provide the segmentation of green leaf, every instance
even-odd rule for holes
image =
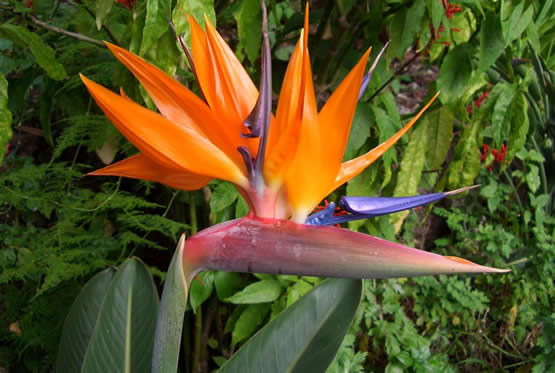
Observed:
[[[240,274],[232,272],[227,272],[219,271],[214,274],[214,283],[218,299],[223,300],[231,296],[238,291],[243,287],[245,282],[243,278]]]
[[[262,303],[271,302],[277,299],[281,295],[282,291],[280,283],[274,279],[266,279],[249,285],[244,289],[236,293],[232,296],[226,299],[226,301],[236,304],[245,304]]]
[[[143,57],[158,40],[164,34],[169,30],[169,24],[166,17],[170,16],[170,12],[171,0],[147,0],[146,7],[146,17],[143,32],[143,36],[139,54]]]
[[[8,107],[8,83],[4,76],[5,75],[0,74],[0,166],[7,151],[7,145],[11,139],[12,135],[11,123],[12,121],[12,115]]]
[[[214,0],[178,0],[172,12],[172,20],[175,26],[177,35],[184,34],[188,46],[190,47],[190,30],[189,25],[183,13],[192,15],[202,27],[204,24],[204,16],[206,15],[212,24],[216,27],[216,18],[214,6]]]
[[[261,47],[262,36],[261,13],[260,0],[242,0],[240,6],[233,14],[237,24],[239,39],[239,44],[237,48],[244,48],[251,63],[254,63],[258,57]]]
[[[514,97],[515,97],[516,91],[514,87],[510,85],[502,85],[502,89],[495,103],[491,120],[491,128],[493,140],[496,147],[499,147],[504,142],[506,134],[509,132],[507,127],[509,123],[510,108]]]
[[[445,103],[452,103],[462,96],[472,75],[472,66],[470,45],[466,44],[461,44],[448,52],[442,65],[441,66],[438,81],[438,86],[441,91],[440,99]]]
[[[488,13],[485,19],[481,24],[480,37],[479,66],[479,71],[482,72],[486,71],[497,59],[503,52],[505,46],[505,42],[503,36],[499,14],[492,13]]]
[[[207,271],[199,274],[197,280],[192,281],[190,288],[190,292],[189,296],[190,302],[191,307],[195,313],[198,307],[205,301],[209,298],[213,291],[214,285],[214,272]]]
[[[160,307],[157,318],[152,359],[152,372],[157,373],[176,372],[178,368],[179,357],[182,329],[187,300],[188,290],[188,276],[183,267],[183,253],[186,236],[182,235],[169,267],[165,280]]]
[[[212,194],[210,200],[210,209],[211,213],[218,213],[230,206],[237,199],[238,195],[236,190],[231,183],[223,182],[218,182],[214,189],[212,190]]]
[[[370,129],[372,114],[370,105],[364,103],[357,105],[348,140],[344,155],[344,160],[349,160],[355,158],[358,152],[370,135]]]
[[[424,168],[428,143],[430,137],[428,130],[430,123],[426,114],[421,120],[421,122],[412,133],[410,140],[404,152],[397,178],[397,182],[393,194],[394,197],[416,195],[418,187]],[[409,211],[404,211],[390,215],[390,220],[395,226],[395,231],[398,232]]]
[[[135,257],[126,261],[115,275],[108,289],[81,368],[83,373],[110,372],[150,372],[152,356],[155,324],[158,308],[158,296],[151,276],[144,264]]]
[[[360,302],[362,291],[362,281],[347,279],[327,279],[276,317],[263,328],[220,368],[220,373],[238,372],[243,373],[274,372],[324,372],[333,359],[351,323]]]
[[[420,28],[422,18],[425,12],[426,6],[425,1],[416,1],[407,11],[403,29],[402,28],[401,48],[400,52],[404,55],[405,50],[414,42],[416,35]]]
[[[447,106],[442,106],[440,109],[429,112],[425,115],[420,124],[420,126],[425,126],[429,137],[426,152],[426,157],[427,167],[433,170],[439,169],[445,160],[448,153],[453,135],[454,116]]]
[[[42,41],[40,37],[35,33],[33,33],[23,27],[5,23],[0,26],[0,37],[8,39],[23,48],[29,48],[36,61],[46,72],[50,77],[56,80],[62,80],[66,78],[67,74],[63,66],[56,60],[54,50]]]
[[[106,17],[110,12],[113,4],[114,4],[114,0],[97,0],[96,3],[96,26],[99,31],[102,27],[103,22]]]
[[[85,354],[92,334],[96,324],[105,296],[107,290],[115,273],[114,268],[109,268],[93,276],[84,286],[73,303],[65,321],[60,341],[59,352],[56,361],[56,373],[67,373],[80,372]]]
[[[263,304],[252,304],[247,306],[236,321],[232,334],[232,340],[231,345],[233,346],[252,335],[264,320],[271,306],[268,302]]]
[[[533,7],[534,6],[530,5],[523,14],[524,2],[521,2],[514,8],[512,13],[508,19],[502,19],[503,34],[505,41],[505,46],[509,46],[511,42],[519,38],[533,20]],[[506,1],[502,2],[503,5],[507,3]]]
[[[288,289],[286,306],[289,307],[295,302],[307,293],[314,287],[310,284],[302,279],[299,279],[295,284]]]

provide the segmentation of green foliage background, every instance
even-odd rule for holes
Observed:
[[[554,352],[553,270],[555,221],[552,215],[555,179],[554,142],[555,59],[553,55],[555,23],[553,1],[513,0],[488,1],[398,0],[350,1],[310,1],[310,48],[317,96],[321,104],[370,44],[376,52],[388,39],[391,43],[358,107],[344,159],[354,158],[393,135],[419,108],[418,104],[399,114],[400,99],[423,87],[420,107],[439,89],[441,96],[400,143],[355,179],[328,198],[336,201],[342,194],[397,196],[452,189],[477,183],[483,186],[467,195],[408,213],[349,223],[349,228],[437,252],[514,270],[505,276],[437,277],[364,282],[363,303],[328,372],[472,371],[511,370],[539,372],[553,370]],[[137,53],[196,90],[193,77],[167,22],[168,17],[188,39],[188,26],[181,12],[191,13],[202,23],[206,14],[232,46],[256,82],[259,68],[260,18],[259,1],[163,0],[115,1],[8,0],[0,2],[0,372],[39,372],[52,370],[65,316],[83,283],[106,266],[118,266],[133,254],[143,259],[160,285],[181,232],[193,233],[209,225],[246,214],[248,206],[230,185],[216,180],[201,191],[185,192],[138,180],[83,176],[88,172],[136,152],[112,126],[82,87],[79,72],[115,91],[121,87],[134,100],[154,109],[151,99],[99,41],[104,39]],[[192,284],[183,340],[183,372],[208,372],[218,367],[251,335],[321,281],[316,278],[205,272]],[[288,59],[302,25],[304,2],[267,1],[274,74],[274,93],[278,94]],[[423,84],[418,75],[435,70],[434,78]],[[485,143],[499,154],[506,145],[504,158],[482,150]]]

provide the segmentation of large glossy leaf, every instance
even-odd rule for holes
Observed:
[[[24,27],[10,24],[2,24],[0,27],[0,37],[10,40],[21,47],[29,49],[36,61],[47,73],[50,77],[56,80],[63,80],[67,75],[65,69],[56,59],[54,50],[42,41],[40,37],[35,33],[31,32]]]
[[[11,124],[12,120],[12,116],[9,110],[8,105],[8,83],[4,76],[0,73],[0,165],[2,164],[3,158],[6,152],[8,142],[9,142],[12,136]]]
[[[314,289],[280,314],[263,328],[253,337],[227,362],[223,365],[219,372],[224,373],[238,372],[243,373],[254,373],[265,372],[270,373],[293,372],[324,372],[333,359],[351,323],[360,301],[362,286],[362,280],[338,279],[328,279]]]
[[[183,252],[185,241],[185,235],[182,235],[169,267],[165,281],[162,295],[161,304],[156,323],[156,328],[152,358],[152,373],[173,373],[177,371],[184,314],[187,302],[187,297],[188,287],[187,283],[188,279],[183,266]]]
[[[65,322],[59,347],[56,364],[56,373],[72,373],[81,371],[82,364],[89,342],[97,321],[99,313],[105,298],[106,293],[109,287],[115,272],[114,268],[109,268],[96,275],[87,282],[75,300],[69,312]]]
[[[85,356],[81,372],[86,373],[93,373],[150,372],[155,326],[159,303],[156,289],[151,276],[144,264],[136,258],[132,258],[124,263],[115,275],[109,287]]]

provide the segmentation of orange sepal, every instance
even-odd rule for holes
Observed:
[[[185,170],[202,175],[223,179],[245,187],[248,183],[243,170],[207,139],[191,129],[178,125],[155,113],[123,97],[112,92],[81,75],[82,80],[97,103],[107,116],[121,132],[131,142],[143,153],[154,161],[167,167]]]
[[[330,97],[319,114],[318,118],[320,129],[321,146],[326,149],[322,152],[319,161],[319,173],[320,179],[319,183],[327,186],[322,189],[322,194],[314,197],[318,202],[324,198],[334,189],[335,180],[341,166],[357,104],[360,89],[366,65],[371,49],[370,47],[360,59],[356,66],[350,71]]]
[[[242,123],[248,116],[255,105],[258,97],[258,91],[247,73],[233,52],[214,28],[210,21],[205,17],[206,33],[193,17],[188,17],[191,30],[191,41],[195,66],[201,87],[210,107],[221,121],[225,123],[226,129],[235,139],[233,143],[236,147],[244,145],[248,147],[253,157],[255,157],[258,149],[259,138],[243,139],[240,134],[248,131]]]
[[[89,176],[120,176],[151,181],[161,183],[177,189],[186,190],[195,190],[201,188],[211,181],[210,177],[196,174],[179,169],[166,167],[142,154],[136,155],[103,168],[87,174]]]
[[[405,126],[389,139],[363,155],[343,163],[336,179],[332,190],[334,190],[360,173],[367,167],[380,157],[404,135],[408,131],[439,95],[439,91],[419,112],[416,116],[411,119]]]
[[[207,137],[214,144],[223,151],[237,164],[243,163],[236,149],[241,143],[237,144],[233,141],[241,141],[240,137],[230,133],[227,124],[222,122],[218,118],[205,103],[192,92],[173,78],[155,66],[149,63],[140,57],[120,47],[106,42],[106,44],[117,59],[129,69],[145,88],[164,117],[190,131],[196,132],[200,136]]]

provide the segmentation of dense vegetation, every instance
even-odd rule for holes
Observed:
[[[553,1],[516,0],[480,1],[413,0],[311,1],[310,47],[317,99],[323,102],[369,45],[375,53],[389,40],[390,44],[358,106],[345,157],[351,159],[387,139],[439,89],[439,98],[400,144],[329,199],[345,195],[404,196],[481,184],[479,189],[413,212],[349,223],[349,228],[448,255],[458,255],[483,264],[512,269],[511,274],[490,276],[444,276],[365,282],[363,299],[354,322],[328,372],[511,370],[541,372],[554,369],[555,325],[553,275],[555,220],[552,215],[555,183],[554,136],[555,22]],[[260,9],[258,0],[215,1],[207,0],[65,0],[2,0],[0,11],[0,371],[19,372],[52,371],[63,323],[70,306],[83,284],[95,273],[109,266],[118,266],[129,256],[141,257],[160,285],[181,231],[191,232],[246,213],[246,204],[231,185],[216,180],[200,191],[186,192],[139,180],[83,176],[88,172],[137,152],[104,116],[80,82],[79,72],[116,92],[121,86],[129,97],[153,109],[153,103],[131,74],[111,56],[100,40],[110,41],[144,57],[196,90],[194,80],[167,21],[170,17],[179,33],[189,34],[183,11],[202,20],[205,13],[231,45],[255,81],[259,75]],[[183,342],[184,372],[212,371],[261,326],[310,290],[321,279],[206,272],[192,286]],[[274,74],[274,94],[278,95],[286,64],[302,25],[303,3],[271,0],[267,2]],[[237,305],[233,295],[254,283],[265,299]]]

